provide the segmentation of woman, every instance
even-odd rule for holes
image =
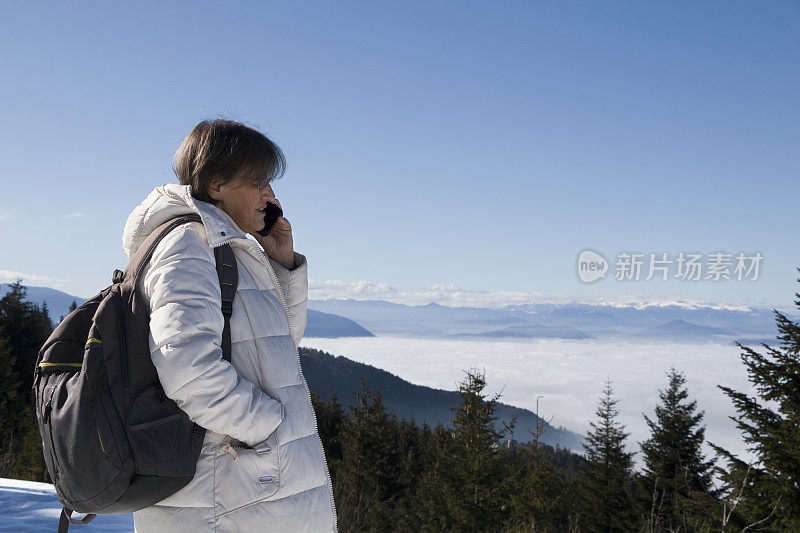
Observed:
[[[297,346],[306,327],[307,267],[306,257],[294,251],[291,224],[282,216],[266,238],[257,233],[265,227],[263,210],[268,201],[280,206],[269,183],[284,173],[285,159],[279,148],[261,133],[234,121],[203,121],[193,129],[176,152],[173,169],[180,183],[158,186],[128,217],[123,236],[123,249],[130,259],[150,232],[169,219],[182,214],[198,213],[203,221],[184,224],[171,231],[156,248],[141,276],[139,290],[151,309],[151,356],[166,395],[207,431],[194,478],[189,485],[157,504],[132,514],[137,532],[263,531],[267,532],[336,531],[336,514],[330,478],[307,385],[301,371]],[[222,360],[221,341],[224,321],[220,306],[221,297],[213,247],[230,242],[237,262],[239,280],[231,318],[232,362]]]

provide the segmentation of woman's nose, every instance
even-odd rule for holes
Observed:
[[[263,200],[274,200],[275,196],[273,191],[269,185],[266,188],[261,191],[261,196]]]

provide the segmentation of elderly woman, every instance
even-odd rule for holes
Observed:
[[[281,206],[269,184],[284,173],[285,159],[279,148],[264,135],[235,121],[203,121],[192,130],[175,154],[174,169],[180,183],[159,186],[128,216],[122,246],[130,259],[152,230],[179,214],[197,213],[202,221],[183,224],[169,233],[156,248],[141,277],[139,291],[151,309],[151,356],[165,393],[199,425],[207,429],[193,481],[166,499],[132,514],[137,532],[256,532],[336,532],[336,514],[331,483],[307,384],[301,370],[297,347],[306,325],[307,265],[305,257],[293,250],[292,228],[282,216],[267,237],[257,233],[265,228],[264,209],[268,202]],[[221,340],[224,323],[214,247],[230,242],[237,262],[239,280],[230,321],[232,347],[230,364],[222,357]]]

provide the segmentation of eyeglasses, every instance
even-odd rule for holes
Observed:
[[[244,185],[255,186],[258,190],[262,191],[269,186],[271,181],[269,176],[263,177],[255,181],[249,178],[244,177],[235,178]]]
[[[259,190],[263,190],[269,185],[270,181],[269,177],[263,177],[265,178],[261,178],[257,183],[256,181],[256,186]]]

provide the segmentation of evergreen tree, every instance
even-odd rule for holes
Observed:
[[[73,300],[70,305],[68,309],[68,314],[78,308],[75,300]],[[61,315],[59,318],[58,323],[62,322],[65,317],[65,315]]]
[[[52,326],[46,306],[42,309],[35,304],[26,300],[26,288],[18,281],[9,286],[10,290],[0,301],[0,334],[8,339],[11,353],[14,363],[14,369],[19,379],[17,390],[20,397],[24,399],[27,403],[32,404],[31,390],[35,363],[40,349],[52,331]]]
[[[735,511],[752,531],[800,531],[800,325],[773,308],[779,332],[777,349],[764,344],[765,356],[737,342],[737,346],[742,350],[740,357],[747,370],[749,379],[756,391],[755,397],[736,391],[730,387],[718,386],[732,400],[738,415],[732,418],[743,435],[744,440],[757,459],[750,465],[721,447],[711,444],[718,456],[725,459],[727,468],[718,468],[723,485],[723,490],[731,500],[729,509],[735,504]],[[795,293],[795,305],[800,309],[800,293]]]
[[[19,281],[10,285],[10,290],[0,301],[0,380],[0,476],[42,481],[48,480],[42,452],[41,438],[35,416],[33,395],[31,390],[35,363],[39,350],[51,332],[52,328],[46,305],[41,308],[25,299],[26,291]]]
[[[597,423],[589,421],[590,429],[583,445],[590,465],[587,474],[587,482],[585,486],[585,509],[582,522],[586,531],[610,532],[629,531],[634,528],[636,516],[630,483],[633,463],[632,458],[634,454],[625,450],[625,440],[630,434],[624,431],[625,427],[618,422],[618,411],[610,378],[606,383],[596,412]]]
[[[696,412],[697,401],[687,401],[688,395],[683,374],[671,368],[668,374],[668,387],[664,390],[659,390],[660,405],[655,406],[656,422],[644,415],[645,420],[651,431],[651,438],[640,444],[645,463],[644,474],[656,502],[651,512],[649,528],[663,527],[672,531],[677,530],[687,531],[697,529],[705,518],[703,507],[697,508],[697,501],[706,504],[705,498],[711,489],[711,470],[714,462],[704,460],[701,448],[704,438],[705,427],[700,425],[704,415],[704,411]]]
[[[398,451],[400,459],[398,484],[402,487],[397,495],[397,499],[394,506],[395,530],[400,531],[419,531],[421,527],[417,506],[416,495],[419,489],[423,475],[427,467],[426,455],[431,435],[429,427],[424,423],[421,429],[412,418],[409,422],[402,418],[398,427]]]
[[[336,466],[341,463],[342,456],[341,433],[347,417],[334,391],[328,402],[322,402],[317,391],[311,391],[312,403],[316,415],[318,432],[323,445],[329,466],[329,470],[332,480],[336,480]]]
[[[455,409],[450,439],[446,439],[437,450],[433,474],[422,484],[421,493],[426,505],[425,514],[425,530],[490,531],[499,529],[506,513],[502,508],[507,501],[506,486],[502,477],[503,452],[497,443],[513,429],[516,419],[499,431],[495,429],[495,422],[498,418],[494,412],[500,393],[488,401],[483,391],[487,383],[484,374],[476,371],[469,370],[465,379],[459,385],[458,391],[462,404]]]
[[[14,450],[15,438],[19,436],[22,423],[21,414],[24,405],[17,392],[18,378],[13,368],[13,359],[6,339],[0,336],[0,477],[11,477],[15,464]]]
[[[345,424],[341,435],[342,461],[337,465],[336,489],[338,493],[340,527],[342,531],[385,531],[391,529],[394,502],[402,488],[399,483],[400,473],[400,457],[398,451],[397,425],[394,415],[389,416],[383,404],[380,392],[365,391],[365,383],[362,377],[361,392],[357,393],[358,403],[351,407],[352,420]]]
[[[507,500],[501,508],[507,511],[505,522],[505,530],[514,532],[545,531],[575,531],[576,520],[582,509],[577,509],[578,505],[577,493],[565,476],[565,468],[554,465],[553,457],[544,457],[540,449],[539,454],[530,446],[523,446],[509,461],[507,475],[509,487]]]
[[[415,499],[411,503],[412,511],[418,519],[420,524],[419,531],[431,532],[445,530],[446,524],[450,523],[447,507],[448,498],[444,494],[445,490],[449,490],[445,483],[444,472],[449,464],[449,458],[452,448],[453,430],[438,422],[432,430],[423,451],[423,473]],[[423,430],[427,429],[427,425],[423,425]]]

